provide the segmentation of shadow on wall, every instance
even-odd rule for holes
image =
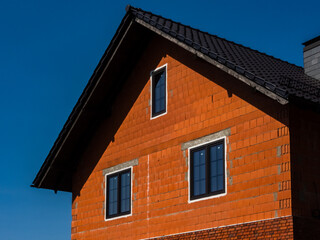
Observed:
[[[141,56],[135,55],[135,63],[129,68],[125,66],[122,67],[129,73],[122,78],[128,80],[114,88],[110,89],[119,89],[111,92],[116,97],[110,101],[112,106],[108,115],[97,122],[92,126],[91,135],[86,136],[88,144],[78,154],[76,158],[81,156],[81,161],[77,168],[73,177],[73,195],[72,202],[76,197],[80,195],[80,191],[110,143],[114,141],[114,137],[142,90],[148,82],[150,77],[150,72],[155,69],[160,61],[164,56],[168,55],[215,83],[228,90],[229,97],[235,95],[274,118],[288,127],[288,106],[284,106],[278,103],[274,100],[264,95],[219,69],[172,43],[166,40],[155,37],[144,50]],[[116,81],[119,83],[120,79]]]
[[[290,144],[292,183],[292,199],[293,215],[299,217],[313,218],[314,221],[317,220],[318,228],[318,233],[320,233],[320,172],[320,124],[320,114],[316,112],[297,106],[291,106],[290,123]],[[298,225],[297,230],[301,227],[306,228],[311,228],[305,223],[303,227],[302,221],[296,220]]]
[[[193,70],[193,71],[197,72],[208,79],[217,84],[228,91],[228,95],[230,98],[234,94],[237,96],[278,121],[287,126],[289,125],[289,109],[287,105],[282,105],[269,97],[266,97],[265,95],[244,83],[225,72],[213,66],[209,63],[193,54],[182,50],[177,51],[177,46],[171,46],[168,54],[172,57]]]
[[[110,93],[115,96],[110,100],[106,100],[110,103],[108,106],[112,106],[109,111],[108,114],[97,121],[91,130],[91,134],[88,138],[86,147],[81,151],[79,151],[78,156],[81,160],[76,170],[72,180],[73,184],[72,190],[73,194],[72,201],[73,202],[77,196],[80,196],[80,191],[105,151],[110,144],[114,139],[115,135],[132,107],[150,78],[150,74],[151,70],[155,69],[160,61],[166,54],[162,51],[158,54],[153,54],[151,58],[147,53],[152,51],[152,45],[147,45],[145,51],[144,47],[142,55],[136,54],[132,56],[135,60],[131,66],[123,66],[123,71],[127,71],[128,74],[124,74],[123,79],[126,81],[119,84],[121,79],[116,79],[116,85],[111,88],[112,92]]]

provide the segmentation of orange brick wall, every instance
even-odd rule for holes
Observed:
[[[180,234],[157,238],[155,239],[164,240],[175,240],[198,239],[206,239],[223,240],[227,239],[231,240],[240,239],[293,239],[293,217],[284,217],[282,218],[277,218],[269,220],[259,221],[251,223],[247,223],[224,227],[213,228],[206,230],[192,232]]]
[[[291,204],[290,145],[288,123],[288,109],[259,93],[242,83],[190,54],[166,41],[155,38],[137,63],[114,105],[111,118],[105,120],[85,151],[79,169],[73,177],[72,230],[72,239],[141,239],[198,230],[287,216],[292,215]],[[229,128],[232,134],[227,138],[227,195],[197,202],[188,203],[187,158],[188,151],[181,151],[181,145],[186,142]],[[133,183],[132,216],[106,221],[104,220],[105,182],[102,170],[136,158],[140,163],[133,167]],[[150,78],[145,73],[167,63],[167,75],[168,101],[167,114],[150,121]],[[84,170],[94,156],[97,140],[106,142],[107,146],[91,174],[86,174]]]

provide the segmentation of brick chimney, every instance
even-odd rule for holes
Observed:
[[[304,47],[303,51],[304,57],[304,70],[306,74],[319,80],[320,80],[320,36],[317,37],[303,43]]]

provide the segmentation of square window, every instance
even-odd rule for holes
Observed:
[[[127,215],[131,213],[131,168],[126,170],[111,174],[106,176],[106,218],[112,218],[124,215]]]
[[[225,193],[225,151],[224,140],[220,140],[215,142],[214,142],[191,149],[190,150],[190,198],[191,200],[203,198],[220,194]]]
[[[167,85],[166,74],[166,66],[164,66],[152,72],[152,78],[151,82],[152,88],[152,118],[159,116],[166,113],[167,95],[167,88],[166,83]]]

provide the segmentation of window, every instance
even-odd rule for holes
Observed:
[[[191,149],[190,150],[190,198],[191,200],[203,198],[211,196],[225,193],[225,161],[224,140],[220,140],[218,141],[201,146]]]
[[[123,171],[111,174],[106,176],[106,218],[111,218],[129,214],[131,213],[131,168]]]
[[[160,68],[155,70],[152,74],[152,118],[159,116],[166,113],[167,96],[166,85],[166,66]]]

